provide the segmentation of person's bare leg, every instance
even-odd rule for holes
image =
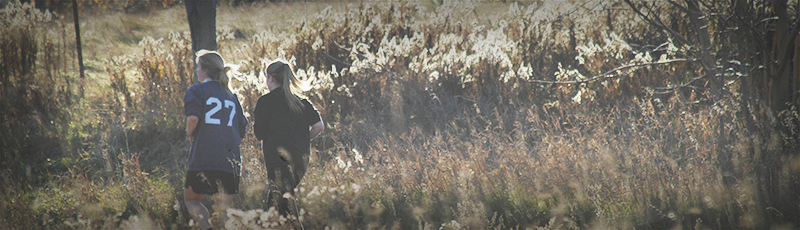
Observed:
[[[231,194],[218,193],[214,195],[214,204],[213,209],[215,213],[216,218],[214,218],[214,225],[220,227],[224,226],[228,219],[227,213],[227,209],[231,207],[234,195]]]
[[[198,194],[194,193],[191,186],[184,190],[184,200],[188,210],[193,220],[198,223],[199,227],[202,229],[208,229],[211,227],[209,221],[210,216],[207,208],[201,203],[203,194]]]

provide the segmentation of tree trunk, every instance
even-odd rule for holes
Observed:
[[[790,104],[794,103],[793,98],[793,84],[794,74],[792,59],[794,49],[795,51],[794,43],[797,36],[800,21],[796,21],[793,26],[790,23],[790,18],[787,11],[787,0],[774,1],[773,9],[773,13],[778,17],[775,30],[773,45],[773,57],[776,61],[771,78],[771,108],[776,115],[782,111],[791,108]],[[786,131],[783,127],[780,131]]]
[[[757,162],[759,167],[756,171],[759,180],[760,198],[764,208],[775,211],[766,211],[764,222],[769,223],[780,223],[786,221],[797,221],[794,217],[798,216],[798,200],[795,189],[800,185],[796,179],[787,178],[789,183],[782,185],[781,174],[785,165],[783,161],[790,154],[798,153],[787,153],[788,148],[785,144],[783,135],[790,134],[790,130],[781,120],[779,114],[783,111],[790,109],[795,102],[793,99],[795,83],[793,60],[797,35],[800,30],[800,17],[792,23],[787,11],[787,0],[773,1],[772,12],[777,18],[774,31],[771,54],[774,61],[771,63],[769,77],[769,101],[772,114],[778,119],[771,124],[772,132],[768,146],[763,147],[767,149]],[[785,192],[781,187],[791,189]]]
[[[794,69],[793,74],[794,72],[792,83],[793,83],[791,88],[792,90],[792,99],[791,103],[795,105],[800,104],[800,44],[800,36],[795,38],[794,60],[793,58],[794,65]]]
[[[77,51],[79,68],[80,79],[79,90],[79,98],[84,98],[84,87],[83,87],[85,79],[85,74],[84,76],[85,68],[83,62],[81,41],[80,32],[79,12],[77,0],[72,0],[73,6],[72,5],[73,10],[73,14],[74,24],[76,36]]]
[[[698,0],[686,0],[687,8],[689,15],[690,22],[694,30],[696,42],[700,44],[699,59],[710,80],[713,100],[717,102],[722,99],[723,81],[719,75],[719,71],[716,62],[716,53],[711,51],[713,49],[707,21],[705,19],[705,15],[701,10],[699,6]],[[734,168],[731,159],[731,153],[725,149],[728,144],[726,127],[728,116],[724,113],[720,113],[718,116],[717,134],[715,151],[718,158],[718,164],[723,174],[722,176],[724,184],[729,185],[733,183],[735,179],[733,175]]]

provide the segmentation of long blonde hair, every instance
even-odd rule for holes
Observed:
[[[230,93],[230,90],[228,85],[229,79],[227,75],[227,71],[230,70],[230,67],[225,65],[225,61],[218,52],[203,49],[196,53],[196,63],[201,66],[204,70],[208,71],[208,77],[211,79],[220,83],[226,91]]]
[[[281,84],[281,86],[284,90],[284,94],[286,98],[289,108],[292,113],[299,113],[303,110],[303,105],[301,101],[302,96],[301,92],[308,90],[304,83],[300,81],[295,77],[294,72],[288,64],[281,61],[276,61],[267,66],[267,74],[272,77]]]

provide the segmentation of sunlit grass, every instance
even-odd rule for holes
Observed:
[[[259,96],[267,92],[262,73],[269,61],[278,58],[289,60],[315,88],[308,94],[327,124],[326,131],[312,142],[311,166],[293,198],[298,216],[280,217],[266,205],[267,185],[259,144],[251,134],[242,140],[243,178],[227,223],[218,223],[231,228],[387,229],[486,229],[675,228],[751,228],[765,225],[760,219],[758,178],[753,174],[757,158],[776,147],[782,136],[764,128],[750,134],[739,118],[722,125],[721,118],[738,109],[738,97],[726,96],[713,106],[692,102],[708,95],[691,93],[690,100],[680,95],[654,96],[651,89],[694,70],[686,66],[629,68],[610,78],[578,85],[541,83],[551,81],[581,81],[619,66],[678,58],[690,49],[668,43],[658,58],[626,41],[645,26],[626,13],[599,10],[611,3],[559,2],[488,3],[457,1],[407,2],[370,1],[362,3],[280,3],[218,8],[218,38],[221,54],[241,72],[232,83],[248,115]],[[85,50],[90,78],[77,86],[59,81],[36,80],[37,88],[51,83],[69,89],[86,86],[87,94],[74,104],[62,104],[67,115],[52,134],[63,154],[44,161],[42,170],[26,173],[46,181],[34,185],[3,179],[0,227],[17,228],[190,228],[189,219],[181,203],[188,144],[184,139],[181,97],[193,80],[184,8],[178,6],[146,13],[95,15],[85,17]],[[49,26],[63,39],[57,49],[70,50],[68,19],[59,19]],[[798,159],[786,157],[790,166],[778,174],[786,180],[797,171]],[[720,126],[729,130],[725,139],[719,139]],[[41,113],[32,113],[28,122],[40,120]],[[66,66],[62,72],[74,76],[75,68]],[[788,114],[783,118],[800,120],[798,115]],[[623,21],[609,21],[612,16]]]

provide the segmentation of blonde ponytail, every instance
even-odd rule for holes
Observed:
[[[281,83],[289,108],[292,113],[299,113],[303,110],[303,105],[300,98],[301,92],[306,90],[303,83],[296,78],[291,67],[286,63],[279,61],[275,61],[268,66],[267,70],[267,74],[273,77],[277,81]]]
[[[229,86],[229,82],[230,78],[228,77],[227,72],[230,71],[231,67],[226,65],[223,68],[220,72],[218,79],[219,83],[228,91],[230,92]]]
[[[196,53],[197,58],[195,62],[208,72],[208,76],[211,80],[218,81],[221,86],[229,93],[231,92],[229,88],[229,78],[227,74],[231,67],[226,65],[224,60],[219,53],[215,51],[205,50],[201,50]]]

